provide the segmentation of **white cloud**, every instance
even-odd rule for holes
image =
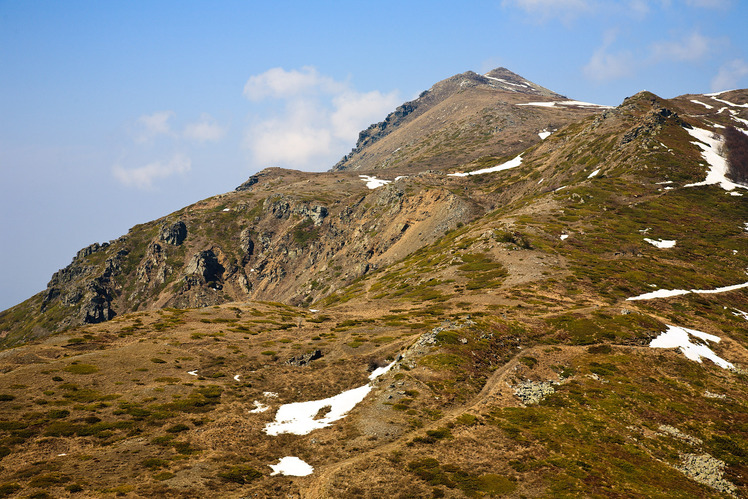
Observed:
[[[144,142],[149,141],[160,135],[165,135],[169,136],[173,135],[169,122],[169,120],[176,114],[172,111],[158,111],[151,114],[140,116],[137,121],[137,128],[134,139],[138,142]]]
[[[630,76],[635,72],[636,64],[636,60],[630,51],[621,51],[614,54],[608,50],[615,40],[616,36],[616,31],[609,31],[605,34],[603,44],[593,54],[587,64],[583,68],[583,72],[589,79],[597,81],[605,81],[618,79]]]
[[[179,154],[175,154],[168,162],[164,163],[159,161],[150,163],[144,166],[130,169],[125,168],[119,165],[115,165],[112,170],[113,175],[119,182],[128,187],[135,187],[139,189],[147,190],[153,188],[153,180],[166,178],[176,174],[183,174],[187,172],[191,169],[191,161],[189,157]]]
[[[372,123],[380,121],[399,103],[397,93],[383,94],[377,91],[363,93],[354,90],[348,82],[341,82],[320,74],[315,68],[305,67],[300,70],[287,71],[280,68],[270,70],[260,75],[251,77],[245,86],[244,95],[253,102],[269,98],[278,98],[286,101],[283,111],[273,118],[258,121],[247,130],[243,144],[250,150],[257,167],[282,166],[320,170],[329,168],[353,147],[360,131]],[[290,75],[290,81],[283,80]]]
[[[722,65],[717,74],[711,81],[711,91],[722,91],[735,88],[739,86],[739,82],[743,80],[748,74],[748,63],[742,59],[735,59]]]
[[[333,101],[334,110],[330,118],[331,127],[334,136],[346,141],[355,140],[361,130],[371,124],[382,120],[388,111],[392,111],[398,103],[394,93],[384,95],[377,91],[362,93],[349,91],[335,97]]]
[[[294,167],[305,167],[310,160],[325,155],[329,152],[332,140],[332,135],[327,127],[321,126],[324,119],[325,110],[316,107],[314,103],[297,100],[288,106],[286,115],[279,118],[265,120],[253,126],[246,136],[245,143],[249,148],[258,164],[265,166],[273,166],[282,165]]]
[[[226,129],[220,126],[216,120],[206,113],[203,113],[197,122],[187,124],[184,129],[182,134],[185,138],[199,142],[214,142],[219,140],[226,134]]]
[[[321,91],[327,93],[336,93],[345,89],[345,84],[338,82],[331,78],[321,75],[314,67],[305,66],[298,70],[287,71],[282,68],[273,68],[261,74],[250,77],[245,85],[243,95],[253,101],[258,101],[267,97],[271,97],[284,99],[293,97],[304,93]]]
[[[656,60],[671,60],[681,62],[694,62],[702,59],[712,51],[718,42],[718,40],[706,37],[697,32],[694,32],[680,40],[655,42],[651,45],[652,57]]]

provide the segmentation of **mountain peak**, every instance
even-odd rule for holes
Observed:
[[[471,161],[483,156],[501,156],[518,152],[539,139],[537,134],[547,128],[555,129],[593,111],[555,110],[523,109],[516,104],[527,104],[531,101],[566,100],[565,96],[551,91],[502,67],[482,75],[469,71],[455,75],[438,82],[415,99],[399,106],[382,121],[371,125],[360,133],[355,148],[333,167],[332,171],[349,170],[366,170],[399,168],[404,171],[448,168]],[[447,141],[455,144],[447,152],[443,146]]]
[[[554,92],[524,78],[503,67],[499,67],[483,75],[483,77],[489,80],[491,86],[507,91],[522,93],[528,93],[555,98],[567,98],[564,96]]]

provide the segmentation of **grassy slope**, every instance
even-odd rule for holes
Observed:
[[[452,180],[447,188],[469,188],[475,198],[514,195],[490,214],[453,231],[395,265],[374,272],[316,304],[320,313],[273,303],[236,303],[201,309],[140,312],[103,324],[77,329],[4,353],[0,393],[1,492],[23,496],[43,491],[57,498],[79,489],[91,496],[275,497],[297,493],[307,497],[471,497],[508,495],[518,497],[721,497],[721,493],[689,479],[677,469],[684,454],[708,454],[726,463],[725,478],[746,494],[748,431],[746,323],[734,310],[748,311],[748,291],[631,302],[625,298],[659,288],[707,289],[745,281],[748,211],[743,200],[715,187],[683,188],[699,172],[699,156],[677,125],[665,124],[653,138],[619,148],[620,135],[597,134],[591,146],[580,147],[575,135],[588,133],[591,119],[527,153],[523,167],[494,176]],[[269,437],[261,431],[280,403],[323,398],[366,383],[367,368],[400,354],[406,358],[376,385],[371,395],[344,420],[310,435]],[[712,349],[741,369],[732,371],[690,361],[677,351],[646,348],[668,323],[721,336]],[[522,406],[511,388],[526,380],[557,382],[554,393],[535,405]],[[315,467],[315,474],[304,478],[270,476],[268,465],[287,455],[299,456]],[[302,369],[284,364],[285,360],[318,347],[325,356]],[[409,345],[439,325],[435,346],[414,351]],[[665,251],[645,243],[643,237],[678,240],[676,247]],[[250,414],[257,400],[272,406],[269,412]],[[543,177],[554,189],[534,188]]]

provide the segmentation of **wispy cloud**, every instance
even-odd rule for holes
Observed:
[[[133,187],[144,190],[149,190],[153,188],[154,180],[166,178],[178,174],[183,174],[187,172],[191,169],[191,159],[181,154],[175,154],[171,159],[166,162],[156,161],[143,166],[129,169],[125,168],[120,165],[115,165],[112,169],[112,173],[117,180],[123,185],[129,187]]]
[[[320,92],[333,94],[346,90],[346,84],[338,82],[331,78],[320,74],[313,66],[305,66],[300,69],[287,71],[282,68],[273,68],[261,74],[250,77],[244,87],[243,95],[253,101],[258,101],[268,97],[283,99],[287,99],[307,93],[316,93]]]
[[[136,122],[136,128],[134,136],[136,142],[145,142],[150,141],[157,137],[162,135],[169,136],[173,135],[169,121],[176,114],[172,111],[158,111],[151,114],[143,115],[138,118]]]
[[[742,59],[735,59],[722,65],[719,70],[711,82],[711,87],[712,91],[722,91],[735,88],[739,86],[740,82],[748,77],[748,62]]]
[[[707,37],[702,35],[698,32],[693,32],[684,36],[678,40],[662,41],[654,42],[651,46],[652,57],[655,61],[666,60],[681,62],[692,62],[701,60],[712,52],[720,42],[719,40]]]
[[[202,143],[205,142],[214,142],[223,138],[226,133],[227,129],[219,124],[213,117],[206,113],[203,113],[198,121],[186,124],[182,133],[184,138]]]
[[[256,122],[245,132],[244,145],[251,153],[257,167],[278,166],[312,169],[327,169],[354,145],[359,132],[373,122],[380,121],[399,103],[397,92],[385,94],[377,91],[367,92],[357,92],[350,84],[319,73],[315,68],[307,66],[297,70],[286,70],[282,68],[274,68],[259,75],[250,77],[244,88],[244,95],[251,101],[258,102],[270,98],[283,100],[284,104],[283,110],[277,116]]]

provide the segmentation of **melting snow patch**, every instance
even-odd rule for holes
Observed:
[[[260,413],[264,412],[270,408],[266,405],[258,401],[254,401],[254,407],[256,407],[248,412],[253,413]]]
[[[699,104],[707,108],[708,109],[713,109],[713,106],[707,104],[696,100],[694,100],[692,98],[691,102],[694,103]]]
[[[192,371],[188,371],[188,374],[194,376],[198,376],[198,370],[194,370]]]
[[[598,175],[600,171],[600,169],[598,169],[594,171],[586,178],[590,179]]]
[[[267,392],[263,392],[263,396],[264,396],[267,398],[277,398],[278,396],[278,394],[274,392],[273,392],[265,391]]]
[[[460,172],[448,174],[448,176],[463,177],[470,175],[476,175],[496,172],[516,167],[520,165],[522,161],[521,154],[520,155],[502,164],[496,166],[465,173]]]
[[[367,384],[325,399],[293,403],[282,405],[278,410],[274,421],[265,426],[264,431],[269,435],[276,435],[287,433],[305,435],[316,429],[323,428],[329,426],[334,422],[341,419],[368,395],[372,388],[371,384]],[[372,380],[388,371],[394,365],[395,361],[385,367],[376,369],[368,378]]]
[[[382,375],[386,373],[394,366],[397,361],[397,359],[386,366],[379,367],[373,370],[369,377],[370,380],[373,380]]]
[[[627,299],[628,301],[645,300],[657,298],[663,298],[693,293],[696,294],[714,294],[732,291],[748,287],[748,282],[744,283],[717,288],[710,290],[698,290],[700,289],[682,290],[677,289],[673,290],[660,289],[656,291],[632,297]]]
[[[680,327],[668,325],[666,331],[662,333],[649,344],[650,348],[679,348],[684,355],[689,359],[702,363],[701,357],[705,357],[724,369],[734,369],[734,365],[717,356],[706,344],[691,343],[691,336],[698,338],[706,342],[712,342],[717,343],[721,340],[719,337],[698,331]]]
[[[744,312],[740,310],[736,309],[735,310],[733,313],[733,314],[746,320],[748,320],[748,312]]]
[[[686,130],[689,134],[698,140],[698,142],[692,142],[702,150],[702,156],[710,166],[710,169],[705,180],[701,182],[686,185],[686,187],[713,185],[717,184],[726,190],[731,191],[738,187],[748,188],[732,182],[726,178],[727,168],[727,161],[717,152],[721,147],[723,142],[721,138],[714,137],[713,133],[707,130],[694,127]]]
[[[731,107],[748,108],[748,104],[737,104],[721,99],[716,98],[715,96],[711,96],[712,99],[716,101],[727,105]]]
[[[659,248],[665,248],[663,249],[672,248],[676,245],[676,240],[655,240],[647,238],[644,238],[644,242],[645,241]]]
[[[360,175],[358,176],[365,182],[367,187],[372,190],[392,182],[389,180],[377,179],[376,176]]]
[[[541,140],[545,140],[546,138],[552,134],[552,132],[545,130],[542,131],[538,133],[538,135],[541,139]]]
[[[277,465],[269,465],[273,470],[272,475],[301,476],[307,476],[313,473],[313,467],[297,457],[289,456],[281,459]]]
[[[233,379],[238,382],[241,380],[239,379],[241,375],[239,374],[238,374],[234,376]]]
[[[692,291],[686,290],[671,290],[661,289],[656,291],[644,294],[629,298],[626,300],[628,301],[645,300],[657,298],[663,298],[688,294]]]
[[[591,103],[579,101],[571,100],[565,101],[550,101],[536,102],[520,103],[516,105],[521,106],[529,106],[548,107],[565,106],[588,107],[604,109],[611,109],[611,106],[602,105]]]
[[[342,418],[360,402],[365,398],[372,388],[369,384],[343,392],[335,396],[324,399],[305,402],[299,402],[282,405],[278,410],[274,421],[265,426],[264,431],[269,435],[276,435],[287,433],[305,435],[316,429],[323,428]],[[320,418],[319,414],[324,414]]]

